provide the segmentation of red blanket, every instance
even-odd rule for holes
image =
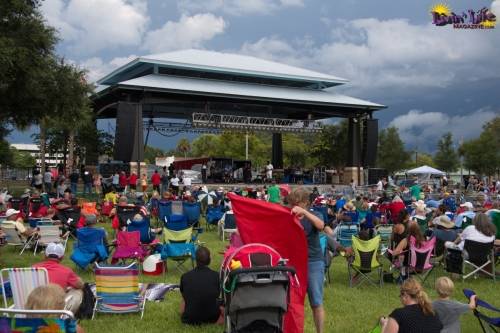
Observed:
[[[269,203],[263,201],[244,198],[230,193],[229,196],[236,219],[237,227],[243,243],[262,243],[270,246],[277,250],[283,258],[289,259],[288,265],[295,268],[300,285],[292,284],[290,296],[290,304],[287,312],[285,316],[285,326],[284,332],[291,333],[298,333],[303,332],[304,322],[304,301],[307,290],[307,244],[304,231],[297,218],[291,214],[290,209],[277,204]]]

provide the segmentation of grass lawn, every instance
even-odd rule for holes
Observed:
[[[325,284],[324,301],[326,315],[325,332],[366,332],[373,328],[379,316],[388,314],[396,307],[400,307],[398,286],[394,284],[386,284],[381,289],[367,285],[352,289],[348,287],[347,269],[344,258],[336,256],[330,269],[332,279],[331,284]],[[96,320],[86,320],[81,322],[81,326],[88,332],[103,332],[108,333],[139,332],[221,332],[223,327],[214,325],[197,327],[191,327],[181,324],[178,310],[181,297],[179,292],[175,291],[167,294],[165,300],[159,303],[147,302],[144,318],[141,320],[138,314],[120,315],[97,314]],[[480,297],[494,304],[499,305],[500,290],[493,281],[482,278],[468,280],[466,283],[456,282],[455,299],[464,302],[465,298],[461,292],[462,288],[467,287],[476,291]],[[0,252],[0,267],[25,267],[43,259],[43,253],[33,257],[32,252],[25,252],[22,256],[18,255],[18,251],[9,247],[1,247]],[[225,248],[225,244],[219,240],[215,231],[206,231],[198,237],[212,252],[212,268],[218,272],[222,257],[219,253]],[[179,283],[180,275],[177,271],[172,270],[167,273],[165,277],[156,277],[140,276],[141,282],[156,282]],[[462,316],[462,332],[480,332],[479,324],[472,314]],[[305,332],[314,332],[314,327],[310,310],[306,303],[306,313]],[[93,281],[93,274],[89,271],[77,271],[85,281]],[[68,259],[73,245],[69,243],[64,264],[76,269],[74,264]],[[435,298],[436,294],[427,286],[431,298]],[[443,271],[439,267],[436,276],[443,275]]]

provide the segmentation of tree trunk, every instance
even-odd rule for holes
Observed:
[[[39,127],[40,127],[40,134],[39,138],[40,144],[40,171],[43,177],[44,171],[45,173],[46,163],[45,159],[46,149],[46,128],[47,124],[45,118],[44,118],[42,119],[41,119]],[[43,181],[42,182],[42,188],[44,192],[45,190],[45,185]]]
[[[73,129],[72,128],[69,132],[68,145],[68,154],[66,167],[66,171],[67,175],[71,174],[74,168],[74,152],[75,134]]]

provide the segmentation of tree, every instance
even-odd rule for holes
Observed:
[[[491,176],[499,172],[500,166],[500,117],[497,117],[483,126],[483,131],[478,138],[464,142],[459,149],[460,155],[464,157],[464,166],[480,175],[484,175]]]
[[[433,159],[432,155],[425,153],[421,152],[417,152],[417,165],[415,165],[415,161],[410,157],[410,162],[409,160],[408,165],[414,165],[417,167],[422,165],[426,165],[435,168],[437,168],[437,166]]]
[[[217,157],[218,148],[220,144],[220,140],[219,135],[211,134],[204,134],[194,139],[191,145],[191,152],[193,156],[198,157]]]
[[[177,143],[176,147],[176,151],[184,155],[186,158],[191,149],[191,146],[189,140],[186,138],[181,138]]]
[[[15,148],[11,147],[12,155],[13,156],[11,166],[15,168],[25,169],[28,168],[32,168],[36,163],[36,162],[35,158],[28,153],[29,152],[19,151]]]
[[[391,174],[407,167],[407,162],[410,157],[410,153],[405,150],[404,144],[400,138],[398,131],[396,127],[390,127],[380,131],[379,136],[378,154],[377,163],[378,166],[387,170]]]
[[[145,149],[144,150],[144,162],[148,164],[154,164],[156,161],[156,157],[161,157],[166,156],[164,151],[162,149],[149,146],[146,145]]]
[[[448,173],[454,171],[458,169],[460,163],[458,154],[453,147],[453,141],[452,134],[449,132],[444,134],[438,142],[437,151],[434,157],[434,161],[438,169],[439,169]]]
[[[339,170],[343,168],[346,164],[348,141],[347,137],[348,121],[344,120],[339,123],[340,124],[325,125],[321,133],[316,135],[311,148],[311,155],[317,158],[319,164],[327,166],[333,166]]]
[[[306,143],[306,138],[302,135],[295,134],[289,133],[285,133],[283,136],[283,147],[284,165],[295,166],[312,167],[317,164],[318,159],[310,154],[310,147]]]
[[[11,124],[17,127],[24,127],[36,123],[47,114],[54,114],[55,110],[48,107],[51,93],[54,86],[53,81],[54,48],[57,40],[54,29],[46,25],[43,17],[39,11],[40,1],[34,0],[2,0],[0,4],[0,114],[0,128]]]

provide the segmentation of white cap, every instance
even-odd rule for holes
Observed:
[[[46,248],[45,253],[46,256],[48,257],[52,255],[54,255],[58,257],[58,258],[62,258],[64,255],[65,250],[62,244],[58,243],[49,243]]]
[[[7,210],[5,214],[5,215],[7,218],[13,215],[18,214],[21,212],[19,211],[11,208]]]
[[[465,207],[469,209],[470,210],[472,210],[474,208],[472,203],[470,202],[465,202],[465,203],[460,205],[461,207]]]

